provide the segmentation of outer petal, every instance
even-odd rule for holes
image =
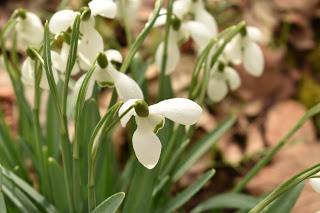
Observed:
[[[49,22],[49,29],[52,33],[57,34],[58,34],[65,31],[70,27],[71,27],[77,14],[77,13],[71,10],[63,10],[56,12],[51,18]]]
[[[87,70],[92,66],[92,64],[99,52],[103,52],[103,46],[104,48],[103,40],[100,34],[95,30],[93,26],[89,27],[84,28],[86,29],[83,33],[83,37],[80,41],[78,47],[78,54],[80,59],[79,64],[82,69]]]
[[[76,101],[80,91],[80,89],[86,75],[87,74],[83,75],[76,81],[73,91],[75,97],[75,101]],[[88,84],[88,86],[85,99],[86,99],[86,100],[90,98],[93,92],[94,87],[94,83],[95,83],[93,79],[91,78]]]
[[[218,29],[216,21],[212,15],[202,6],[203,7],[198,7],[196,10],[195,16],[195,20],[201,23],[207,27],[207,29],[210,33],[211,37],[213,37],[217,35],[218,33]],[[199,3],[203,4],[202,1],[199,1],[196,3],[201,4]]]
[[[26,18],[24,19],[19,18],[17,23],[15,27],[18,33],[17,32],[17,37],[20,49],[21,48],[25,48],[29,45],[37,47],[40,45],[43,39],[44,28],[40,19],[37,15],[31,12],[27,12],[26,14]]]
[[[242,60],[241,40],[242,39],[240,35],[238,35],[230,41],[226,46],[224,52],[225,56],[227,59],[228,60],[235,64],[240,64]]]
[[[100,68],[98,68],[94,73],[94,77],[97,82],[101,85],[110,85],[110,86],[114,84],[113,79],[110,75],[108,71],[108,70]]]
[[[125,74],[117,71],[111,66],[108,66],[108,70],[110,75],[113,79],[119,98],[125,101],[129,100],[130,99],[143,99],[143,94],[138,84],[131,78]]]
[[[121,54],[118,50],[112,49],[108,49],[110,50],[106,50],[104,53],[106,54],[108,60],[110,61],[114,61],[119,63],[123,63],[122,62],[123,59]]]
[[[119,116],[121,115],[138,100],[140,99],[130,99],[124,103],[120,108],[118,112]],[[133,109],[132,108],[129,112],[120,119],[120,122],[123,127],[125,127],[127,123],[134,114],[135,116],[135,110]]]
[[[218,102],[222,100],[227,94],[228,90],[226,83],[223,79],[211,78],[208,83],[207,94],[210,100],[211,100],[214,102]]]
[[[239,75],[237,71],[231,67],[227,67],[224,69],[224,73],[227,81],[229,85],[231,90],[235,90],[239,88],[241,83],[241,80]]]
[[[247,36],[252,40],[256,42],[260,42],[262,39],[262,33],[258,28],[250,26],[249,26],[247,27],[246,28],[247,32]]]
[[[31,86],[34,85],[34,76],[33,71],[34,73],[32,62],[32,61],[29,57],[27,58],[26,58],[22,65],[21,70],[21,74],[22,82],[27,85]]]
[[[52,64],[53,68],[63,73],[65,72],[66,66],[66,65],[63,59],[60,55],[60,54],[55,51],[51,51]]]
[[[145,122],[146,122],[147,118],[141,118],[137,117],[136,120],[137,124],[137,128],[133,135],[132,139],[134,151],[140,163],[148,169],[151,169],[155,167],[159,160],[161,152],[161,143],[159,139],[153,131],[151,131],[148,127]]]
[[[180,98],[175,98],[171,99],[165,100],[153,105],[149,106],[149,110],[150,114],[156,114],[161,115],[175,122],[186,125],[191,125],[195,123],[199,118],[202,112],[202,110],[200,106],[196,103],[188,99]]]
[[[95,15],[99,15],[108,18],[113,18],[116,16],[117,10],[117,6],[115,2],[111,0],[92,0],[88,5],[91,10],[92,15],[97,16]]]
[[[169,37],[168,48],[167,61],[165,71],[166,74],[171,74],[175,69],[180,59],[180,53],[178,45],[176,39],[171,36]],[[162,65],[164,48],[164,44],[162,41],[158,47],[155,57],[155,62],[159,69],[160,69]],[[170,35],[172,35],[171,32]]]
[[[183,31],[187,32],[192,38],[200,49],[200,51],[208,44],[211,38],[215,36],[215,34],[213,34],[209,31],[207,26],[199,22],[193,21],[189,21],[187,22],[182,24],[181,29]]]
[[[191,0],[176,0],[178,1],[174,1],[173,6],[173,13],[181,19],[182,19],[185,14],[188,13],[188,12],[191,7],[191,2],[192,4]]]
[[[318,193],[320,193],[320,178],[311,178],[310,181],[310,183],[312,187],[314,190],[315,191]]]
[[[245,42],[244,55],[244,66],[247,72],[252,75],[257,77],[262,75],[264,67],[264,59],[262,51],[260,47],[254,42],[247,40],[246,44]]]

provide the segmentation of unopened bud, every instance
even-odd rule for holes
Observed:
[[[107,67],[109,62],[108,61],[107,57],[106,57],[105,53],[99,53],[98,58],[97,56],[97,61],[98,65],[102,68],[106,68]]]
[[[136,112],[138,116],[143,117],[147,117],[149,115],[149,111],[147,103],[143,100],[138,100],[137,102],[136,100],[134,107]]]

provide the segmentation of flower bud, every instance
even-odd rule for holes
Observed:
[[[14,17],[18,18],[19,16],[21,19],[25,19],[26,17],[26,11],[24,9],[20,8],[16,10],[14,16]]]
[[[138,116],[143,117],[147,117],[149,115],[149,111],[147,103],[143,100],[138,100],[137,102],[136,100],[134,107],[136,112]]]
[[[33,60],[36,60],[38,52],[37,54],[37,50],[31,47],[28,47],[26,51],[26,53],[28,56],[29,57]]]
[[[90,16],[91,18],[91,11],[89,7],[82,7],[80,11],[81,15],[81,19],[82,21],[86,21],[89,20]]]
[[[97,56],[97,61],[98,65],[102,68],[106,68],[107,67],[109,62],[108,61],[107,57],[106,57],[105,53],[99,53],[98,58]]]
[[[177,16],[173,16],[171,19],[171,23],[174,30],[179,30],[181,25],[181,22]]]

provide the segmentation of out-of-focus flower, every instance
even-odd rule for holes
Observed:
[[[88,5],[91,11],[92,15],[96,16],[99,15],[108,18],[112,19],[115,18],[117,11],[117,7],[116,3],[112,0],[92,0]]]
[[[196,44],[198,48],[199,52],[209,43],[210,39],[217,35],[217,25],[215,19],[211,15],[205,8],[203,2],[199,0],[195,1],[191,0],[178,0],[173,3],[173,11],[171,23],[172,24],[171,29],[172,33],[169,34],[169,45],[168,57],[167,65],[165,70],[166,74],[170,74],[175,68],[180,58],[179,48],[178,44],[180,40],[187,39],[191,37]],[[162,67],[162,56],[164,49],[164,45],[162,41],[158,47],[156,55],[155,61],[158,67]],[[155,27],[164,25],[166,21],[166,10],[162,8],[160,15],[155,24]]]
[[[118,18],[122,19],[126,19],[125,22],[131,27],[133,26],[137,19],[138,13],[139,8],[141,4],[141,0],[120,0],[115,2],[117,3],[117,8],[118,9],[117,14]],[[120,5],[123,3],[124,5],[125,6]],[[123,2],[119,2],[121,1]]]
[[[128,110],[131,106],[135,106],[126,115],[122,117],[121,122],[122,126],[125,126],[132,116],[134,115],[137,126],[132,138],[132,141],[135,154],[140,163],[147,168],[151,169],[155,167],[159,160],[162,146],[160,141],[156,134],[158,130],[162,128],[166,118],[167,118],[177,123],[185,125],[192,125],[198,120],[202,112],[201,107],[196,103],[188,99],[180,98],[174,98],[159,102],[159,103],[149,106],[141,99],[130,99],[122,105],[119,111],[119,116]]]
[[[241,83],[241,80],[237,71],[226,63],[224,61],[220,60],[213,66],[210,72],[210,78],[208,82],[207,93],[209,99],[215,102],[219,102],[220,101],[227,95],[228,91],[228,86],[232,92],[233,91],[239,88]]]
[[[30,86],[34,86],[35,82],[35,63],[31,58],[27,57],[23,63],[21,69],[21,79],[24,84]],[[46,73],[43,69],[42,71],[40,83],[40,88],[41,88],[45,90],[49,90],[49,85],[47,79]],[[57,73],[55,72],[53,72],[54,78],[56,82],[58,79]]]
[[[254,27],[246,27],[246,29],[240,34],[234,37],[230,43],[226,46],[225,51],[225,55],[235,64],[239,64],[243,62],[244,67],[248,73],[254,76],[259,76],[263,73],[264,65],[264,59],[262,51],[260,47],[257,43],[261,40],[262,35],[259,29]]]
[[[44,29],[43,25],[39,17],[35,14],[31,12],[24,12],[24,15],[17,16],[17,22],[15,26],[15,28],[17,36],[17,41],[18,47],[24,49],[28,47],[28,46],[39,47],[42,42],[43,39]]]

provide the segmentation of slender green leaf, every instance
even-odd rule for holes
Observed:
[[[114,213],[117,211],[121,204],[125,196],[125,193],[121,192],[120,192],[111,196],[105,200],[92,211],[92,213]]]
[[[191,212],[192,213],[197,213],[215,209],[221,209],[225,208],[232,209],[238,209],[247,210],[252,208],[256,205],[259,200],[259,199],[248,195],[237,193],[227,193],[223,194],[217,195],[197,205]]]
[[[191,185],[183,191],[178,194],[177,196],[170,200],[166,206],[165,206],[161,212],[169,213],[173,212],[183,205],[202,188],[212,177],[215,173],[215,170],[210,170],[204,174],[197,180]]]
[[[56,212],[56,211],[55,207],[51,204],[40,194],[27,183],[23,180],[21,179],[13,173],[2,167],[0,167],[1,170],[4,177],[11,181],[13,184],[22,190],[40,206],[48,212]]]
[[[301,193],[304,187],[304,183],[301,183],[297,185],[296,186],[285,193],[271,204],[270,203],[270,207],[264,212],[267,213],[274,213],[278,212],[285,213],[290,213]]]
[[[226,131],[232,127],[236,120],[235,116],[231,116],[231,117],[227,119],[223,122],[216,128],[210,133],[202,138],[202,139],[195,144],[185,156],[185,158],[181,160],[181,162],[177,167],[176,171],[173,176],[173,180],[176,181],[198,160],[203,154],[209,150],[212,146]]]
[[[6,208],[6,204],[5,203],[3,194],[2,189],[2,177],[3,179],[2,175],[2,171],[0,169],[0,212],[5,213],[7,212]]]

